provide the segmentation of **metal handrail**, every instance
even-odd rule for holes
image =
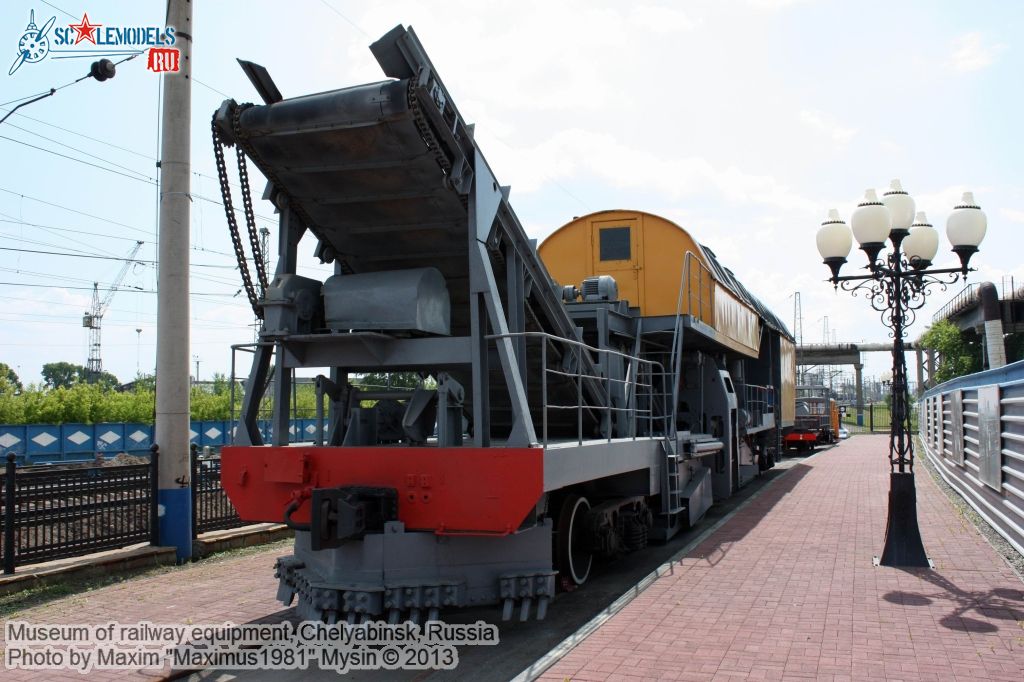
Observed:
[[[773,386],[766,386],[750,384],[744,384],[744,395],[745,407],[750,413],[752,423],[762,424],[764,414],[774,414],[775,398],[775,390]]]
[[[959,292],[933,315],[932,321],[937,322],[941,320],[946,319],[956,313],[970,306],[978,297],[978,290],[980,285],[977,283],[970,283]]]
[[[582,446],[582,427],[584,410],[606,414],[607,420],[607,440],[611,442],[613,429],[612,414],[624,411],[632,415],[630,426],[630,436],[634,441],[637,436],[637,417],[646,418],[648,425],[648,433],[655,434],[654,421],[662,422],[662,437],[668,438],[669,424],[665,421],[671,417],[665,401],[667,394],[655,394],[654,389],[654,376],[668,376],[662,363],[615,350],[598,348],[574,339],[568,339],[545,332],[513,332],[485,336],[487,340],[517,339],[541,339],[542,413],[542,445],[548,447],[548,411],[552,409],[573,409],[577,411],[577,443]],[[639,371],[628,374],[626,379],[612,379],[605,371],[605,376],[583,373],[583,352],[595,354],[601,357],[617,356],[635,364]],[[555,405],[548,402],[548,374],[576,379],[577,399],[575,405]],[[572,349],[575,356],[575,372],[548,368],[548,342],[557,343]],[[650,408],[637,408],[635,400],[626,407],[612,407],[611,386],[612,382],[625,384],[635,397],[647,397]],[[583,379],[593,380],[604,387],[604,405],[583,405]],[[655,397],[662,397],[661,416],[654,414]],[[646,374],[643,381],[640,374]]]

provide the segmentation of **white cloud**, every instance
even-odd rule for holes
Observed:
[[[758,8],[769,10],[782,10],[800,4],[809,2],[811,0],[747,0],[749,5]]]
[[[629,21],[637,27],[657,33],[666,33],[693,30],[701,23],[692,19],[687,13],[675,8],[657,5],[641,5],[631,8],[629,15]]]
[[[984,209],[987,195],[990,196],[992,192],[991,188],[985,187],[977,187],[962,185],[952,185],[936,191],[921,193],[916,193],[911,189],[907,189],[916,202],[916,211],[926,211],[931,223],[937,227],[944,226],[947,216],[952,212],[954,207],[961,202],[963,193],[967,191],[975,192],[975,198]]]
[[[1007,220],[1020,223],[1024,223],[1024,210],[1004,208],[1000,211],[1001,216]]]
[[[972,31],[956,38],[952,43],[953,51],[949,63],[952,69],[960,74],[984,69],[992,64],[999,53],[1007,48],[1002,43],[983,44],[983,34],[978,31]]]
[[[582,174],[591,174],[615,187],[657,191],[670,199],[712,193],[730,202],[762,204],[791,210],[816,211],[821,202],[797,194],[771,175],[752,174],[733,165],[719,166],[700,156],[673,157],[626,144],[610,133],[597,132],[576,128],[557,132],[534,147],[514,149],[504,145],[493,149],[489,154],[502,169],[503,182],[510,182],[518,193],[537,191],[547,183]]]
[[[800,121],[815,130],[829,137],[840,146],[844,146],[858,133],[857,129],[844,127],[822,112],[815,110],[802,110],[799,114]]]

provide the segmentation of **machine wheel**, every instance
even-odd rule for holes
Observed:
[[[583,585],[589,576],[593,560],[593,556],[586,539],[586,522],[591,506],[587,499],[570,493],[562,502],[556,527],[555,554],[556,568],[563,577],[576,585]]]

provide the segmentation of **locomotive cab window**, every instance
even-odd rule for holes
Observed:
[[[611,227],[599,229],[600,251],[600,261],[606,261],[631,260],[630,227]]]

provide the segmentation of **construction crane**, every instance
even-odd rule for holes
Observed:
[[[90,310],[84,314],[82,326],[90,330],[87,367],[87,379],[92,382],[102,374],[101,343],[101,332],[102,318],[114,295],[118,290],[132,265],[136,262],[135,258],[144,242],[138,240],[125,260],[124,264],[110,286],[106,291],[106,295],[101,300],[100,296],[99,283],[95,282]]]

